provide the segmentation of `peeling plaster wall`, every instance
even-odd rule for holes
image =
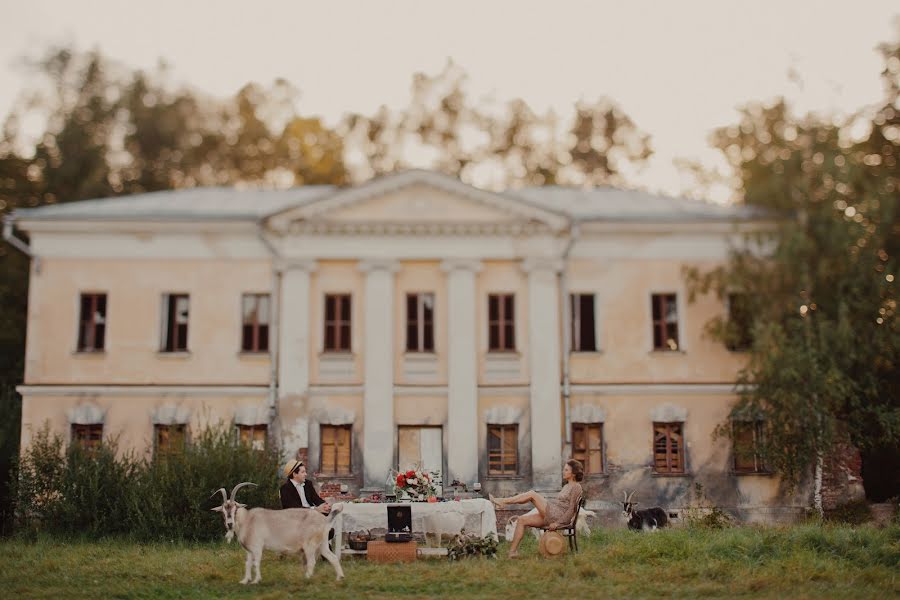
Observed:
[[[478,470],[479,478],[485,495],[489,493],[501,496],[510,495],[530,489],[532,485],[531,470],[531,445],[530,440],[531,430],[529,399],[526,395],[494,396],[482,395],[479,399],[478,415],[479,419],[477,435],[479,463]],[[518,424],[518,469],[515,477],[502,477],[488,475],[487,451],[487,427],[489,419],[496,419],[492,424]]]
[[[789,520],[801,515],[806,502],[805,485],[791,492],[775,475],[737,475],[732,472],[733,458],[730,441],[725,438],[714,439],[715,428],[726,419],[734,397],[713,395],[679,396],[584,396],[573,397],[573,413],[583,413],[590,409],[602,411],[605,470],[603,474],[588,476],[583,484],[588,494],[590,506],[605,513],[608,520],[618,521],[624,492],[635,491],[635,498],[643,508],[658,506],[674,512],[701,501],[719,507],[743,520],[756,521]],[[653,422],[684,422],[685,475],[655,474],[653,468]],[[696,485],[702,486],[702,495],[698,495]]]
[[[190,431],[198,431],[214,425],[227,425],[240,420],[248,420],[248,415],[267,415],[265,391],[258,396],[206,397],[169,395],[155,396],[72,395],[66,396],[23,395],[21,449],[29,447],[34,435],[46,425],[52,434],[57,434],[68,441],[71,434],[71,423],[88,420],[95,423],[103,422],[103,439],[117,438],[119,453],[130,451],[150,456],[154,447],[154,424],[186,423]],[[249,418],[253,422],[259,419]]]

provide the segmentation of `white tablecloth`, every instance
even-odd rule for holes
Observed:
[[[412,531],[425,532],[423,520],[426,515],[443,512],[458,512],[464,515],[466,533],[476,533],[483,537],[491,533],[497,538],[496,517],[493,504],[485,499],[465,499],[465,500],[429,503],[425,502],[412,502]],[[343,510],[334,520],[336,554],[340,555],[342,533],[379,528],[387,528],[387,503],[343,503]]]

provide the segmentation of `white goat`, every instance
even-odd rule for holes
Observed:
[[[579,513],[576,523],[576,529],[581,535],[590,536],[591,530],[588,523],[588,519],[594,518],[596,515],[593,511],[582,508]],[[511,540],[515,532],[516,525],[520,516],[513,516],[507,522],[505,532],[505,539]],[[536,539],[540,539],[544,532],[543,530],[536,528],[530,528]],[[538,514],[538,510],[534,508],[523,516]]]
[[[443,535],[448,535],[452,536],[458,534],[465,526],[465,515],[459,512],[447,512],[443,513],[435,513],[426,515],[423,520],[426,545],[430,545],[430,536],[434,535],[436,539],[436,546],[440,548]]]
[[[263,549],[284,553],[296,554],[302,551],[306,559],[306,579],[312,576],[319,553],[329,561],[336,571],[338,581],[344,577],[338,557],[329,549],[328,535],[334,517],[341,512],[343,505],[335,505],[327,518],[316,510],[302,508],[275,510],[259,508],[247,509],[246,505],[235,501],[235,495],[242,487],[256,484],[244,481],[234,487],[229,498],[224,487],[212,494],[222,493],[223,504],[210,510],[223,513],[226,529],[226,540],[230,542],[235,535],[246,552],[245,574],[240,583],[245,584],[250,583],[252,568],[255,564],[256,576],[252,583],[257,583],[261,580],[260,565]]]

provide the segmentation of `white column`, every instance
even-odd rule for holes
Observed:
[[[562,266],[559,260],[537,259],[526,259],[521,268],[528,274],[528,301],[531,437],[533,486],[537,489],[548,490],[559,489],[561,479],[562,453],[561,419],[561,370],[558,274]]]
[[[473,260],[450,260],[442,262],[441,268],[448,273],[448,419],[447,423],[448,473],[443,479],[448,484],[455,479],[469,483],[476,481],[478,472],[478,440],[475,434],[478,430],[477,336],[475,274],[481,270],[481,262]]]
[[[308,393],[310,358],[309,354],[310,340],[310,278],[316,267],[316,262],[308,260],[286,261],[278,266],[281,276],[281,291],[279,300],[280,316],[278,337],[279,349],[278,360],[279,398],[304,396]]]
[[[394,332],[394,307],[393,302],[394,274],[400,266],[395,261],[379,260],[362,261],[358,268],[366,274],[364,298],[364,409],[363,442],[364,488],[382,490],[390,470],[394,466],[395,444],[393,382]]]
[[[278,403],[277,420],[272,425],[272,435],[279,436],[286,459],[295,457],[299,449],[308,447],[308,422],[305,416],[310,377],[310,280],[317,264],[310,260],[285,259],[275,266],[280,274],[280,283],[277,301],[272,303],[272,310],[277,312],[279,319],[269,323],[277,323],[277,331],[270,332],[271,343],[277,344],[278,397],[274,401]]]

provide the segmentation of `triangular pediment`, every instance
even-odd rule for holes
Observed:
[[[408,171],[380,178],[352,188],[339,190],[332,194],[269,216],[266,225],[279,232],[298,227],[309,227],[318,230],[335,228],[374,227],[407,229],[414,228],[477,228],[481,227],[542,229],[556,231],[566,228],[568,220],[565,216],[516,198],[467,185],[454,178],[428,171]]]

